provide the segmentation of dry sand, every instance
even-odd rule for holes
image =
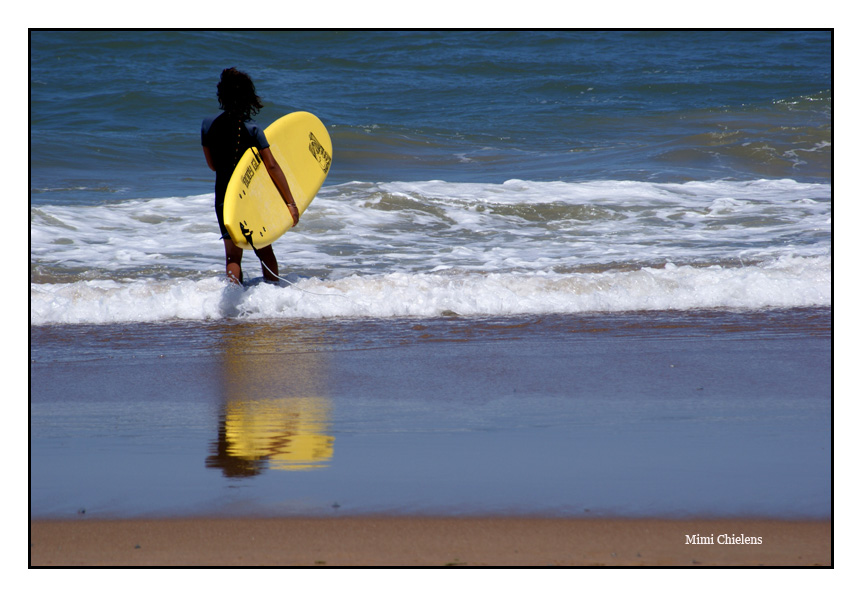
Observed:
[[[435,566],[832,566],[832,525],[830,521],[730,520],[577,519],[485,517],[469,518],[409,517],[336,517],[328,518],[107,520],[31,521],[30,566]],[[719,544],[726,536],[760,538],[761,544]],[[713,539],[714,544],[687,544],[687,535]]]

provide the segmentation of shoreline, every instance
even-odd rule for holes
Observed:
[[[30,520],[30,567],[120,566],[181,567],[209,566],[354,567],[444,567],[448,566],[565,567],[673,567],[696,566],[745,567],[832,567],[832,520],[797,520],[730,518],[660,519],[656,518],[555,518],[511,516],[441,517],[423,516],[352,516],[338,517],[223,518],[219,517],[103,520]]]

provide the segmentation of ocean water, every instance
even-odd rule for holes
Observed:
[[[682,515],[688,514],[829,517],[832,511],[832,33],[823,31],[32,31],[30,35],[30,504],[32,517],[121,516],[217,513],[322,514],[385,512]],[[236,288],[225,281],[223,248],[213,210],[213,177],[200,150],[200,122],[218,110],[214,86],[227,65],[249,71],[266,106],[256,119],[265,126],[290,111],[309,110],[326,124],[335,146],[329,178],[297,226],[274,244],[284,283]],[[248,252],[243,263],[248,279],[261,276],[256,258]]]
[[[830,305],[832,276],[832,109],[830,32],[685,31],[333,32],[35,32],[31,33],[30,292],[32,325],[223,319],[483,315],[706,308],[755,309]],[[298,227],[273,245],[289,284],[280,289],[256,287],[235,298],[223,279],[223,252],[212,208],[213,179],[200,150],[199,128],[202,117],[218,111],[214,89],[222,68],[233,64],[251,73],[266,106],[257,119],[264,125],[293,110],[308,110],[320,116],[333,137],[334,161],[330,177]],[[244,259],[246,271],[261,276],[254,255]]]

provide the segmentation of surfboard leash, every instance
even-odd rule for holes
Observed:
[[[340,293],[318,293],[297,287],[297,290],[306,293],[318,296],[333,296],[342,298],[355,303],[354,301],[345,295]],[[261,260],[260,260],[263,267],[265,269],[273,276],[277,279],[284,282],[293,287],[295,287],[296,283],[288,280],[276,274]]]

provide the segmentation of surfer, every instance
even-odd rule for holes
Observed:
[[[274,182],[291,214],[295,225],[299,219],[299,213],[283,171],[272,154],[263,129],[252,118],[263,106],[252,80],[247,74],[232,67],[222,71],[220,81],[217,86],[217,96],[222,113],[204,120],[202,124],[201,136],[204,155],[210,169],[216,172],[215,195],[215,209],[222,238],[224,242],[227,275],[233,282],[241,284],[243,280],[241,264],[243,249],[234,244],[224,224],[223,207],[227,187],[235,167],[247,149],[253,147],[257,149],[265,167]],[[261,261],[265,281],[278,281],[278,264],[271,245],[254,249],[256,255]]]

